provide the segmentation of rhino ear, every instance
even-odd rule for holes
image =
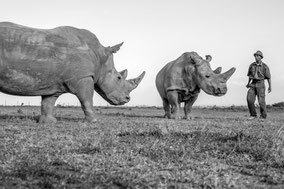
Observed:
[[[192,53],[191,56],[191,58],[193,65],[197,66],[201,65],[203,60],[202,57],[201,57],[196,53]]]
[[[128,74],[128,70],[126,69],[124,70],[120,72],[119,72],[124,80],[125,80]]]
[[[216,74],[220,74],[222,70],[222,67],[217,67],[219,68],[216,68],[213,72]]]
[[[115,45],[111,47],[108,47],[108,50],[112,53],[116,53],[120,48],[123,44],[124,42],[121,43],[116,45]]]
[[[212,60],[212,56],[211,55],[207,55],[205,56],[207,61],[210,62]]]

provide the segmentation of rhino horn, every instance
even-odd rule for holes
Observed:
[[[108,47],[108,50],[112,53],[116,53],[120,48],[123,44],[124,42],[121,43],[116,45],[115,45],[111,47]]]
[[[222,67],[217,67],[219,68],[216,68],[213,72],[216,74],[220,74],[222,70]]]
[[[226,81],[232,76],[236,69],[237,68],[232,67],[234,68],[232,68],[226,72],[222,74],[221,75],[222,78]]]
[[[124,80],[126,79],[128,72],[126,68],[125,70],[124,70],[120,72],[119,72]]]
[[[210,62],[212,60],[212,56],[211,55],[207,55],[205,56],[207,61]]]
[[[131,91],[135,89],[141,81],[143,78],[145,74],[145,71],[143,71],[143,73],[139,76],[137,78],[126,80],[129,82]]]

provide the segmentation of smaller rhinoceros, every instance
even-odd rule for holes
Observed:
[[[201,57],[195,52],[185,52],[180,57],[175,60],[170,62],[162,68],[159,72],[156,77],[156,86],[159,93],[162,99],[165,112],[165,117],[170,118],[176,119],[180,119],[179,111],[181,102],[185,103],[184,107],[185,119],[191,119],[190,113],[192,108],[193,103],[195,102],[199,94],[201,89],[205,92],[210,95],[219,96],[226,94],[227,90],[226,82],[232,75],[236,69],[232,68],[225,73],[221,74],[221,67],[218,67],[214,72],[211,68],[209,63],[212,59],[211,55],[207,55],[205,60]]]

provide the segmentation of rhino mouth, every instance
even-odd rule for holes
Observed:
[[[209,88],[206,89],[208,90],[205,90],[206,93],[210,95],[217,96],[222,96],[226,94],[227,90],[228,89],[224,89],[211,87]]]
[[[226,94],[224,93],[219,93],[215,94],[215,96],[222,96]]]
[[[227,90],[228,89],[223,89],[223,90],[219,88],[218,88],[214,90],[214,95],[217,96],[222,96],[226,94]]]
[[[129,101],[122,101],[122,102],[118,100],[110,95],[108,95],[97,85],[96,84],[94,88],[97,93],[110,104],[113,105],[123,105]]]

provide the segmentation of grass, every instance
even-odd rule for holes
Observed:
[[[18,108],[8,107],[0,116],[0,188],[131,188],[282,188],[284,184],[284,158],[281,147],[275,148],[275,132],[283,125],[283,111],[273,110],[268,111],[269,119],[263,122],[255,121],[246,121],[246,111],[217,108],[211,109],[198,108],[192,111],[196,119],[190,121],[182,120],[168,120],[162,118],[163,113],[162,109],[152,108],[94,108],[99,119],[98,123],[92,124],[82,123],[83,114],[79,108],[57,108],[55,114],[58,120],[58,124],[40,125],[35,122],[38,115],[39,107],[21,107],[22,111],[19,115]]]

